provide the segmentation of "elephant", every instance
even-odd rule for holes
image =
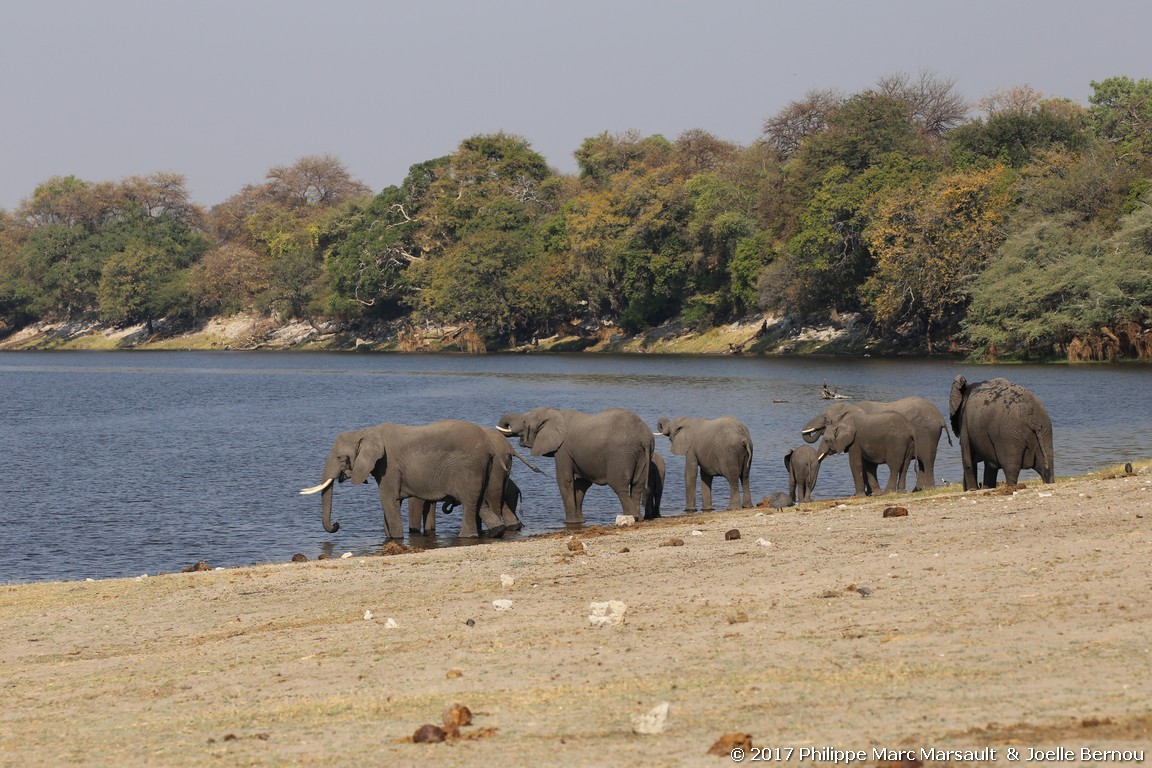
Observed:
[[[789,450],[784,457],[784,464],[788,472],[789,480],[789,496],[793,503],[806,503],[812,501],[812,493],[818,477],[821,461],[817,451],[809,445],[803,445]]]
[[[1003,469],[1005,484],[1017,485],[1021,469],[1034,469],[1045,483],[1054,483],[1053,429],[1049,414],[1038,398],[1029,390],[1004,378],[996,378],[970,384],[963,375],[957,375],[953,381],[949,402],[950,418],[953,430],[959,438],[964,475],[964,491],[980,488],[977,482],[976,464],[984,462],[983,488],[995,488],[998,470]]]
[[[846,415],[826,430],[818,452],[818,461],[833,453],[848,452],[857,497],[873,493],[889,493],[904,487],[905,474],[914,454],[915,434],[913,427],[905,417],[893,411],[885,411],[871,414],[858,411]],[[878,491],[877,469],[879,464],[887,464],[889,471],[888,481],[883,491]]]
[[[807,443],[815,443],[822,435],[825,429],[834,424],[855,408],[868,413],[877,413],[883,411],[894,411],[905,417],[915,430],[917,470],[914,491],[930,489],[936,486],[935,463],[941,431],[947,437],[949,446],[953,444],[943,415],[938,408],[923,397],[907,397],[892,402],[862,401],[834,404],[808,422],[800,432]],[[899,490],[905,490],[902,480]]]
[[[494,537],[503,533],[503,522],[499,514],[504,483],[491,481],[501,471],[492,467],[500,460],[493,442],[483,427],[465,421],[447,420],[424,426],[413,426],[385,423],[368,428],[338,433],[332,446],[319,485],[302,490],[302,494],[322,492],[322,524],[327,533],[335,533],[341,527],[331,519],[333,487],[336,482],[366,483],[369,475],[377,481],[387,538],[403,538],[401,503],[404,499],[414,497],[432,502],[450,499],[458,500],[464,508],[459,536],[466,538],[479,537],[481,517]]]
[[[554,456],[556,479],[564,506],[566,524],[582,524],[584,520],[582,505],[585,494],[592,485],[608,485],[617,494],[624,514],[641,520],[648,506],[649,483],[654,446],[653,432],[634,412],[614,407],[595,413],[541,407],[525,413],[506,413],[499,419],[498,428],[505,436],[518,435],[521,447],[530,448],[532,456]]]
[[[436,527],[436,502],[410,497],[408,501],[409,519],[409,532],[413,534],[434,535]],[[523,524],[518,515],[518,511],[521,507],[523,496],[519,486],[512,478],[508,476],[504,489],[500,514],[501,521],[506,531],[517,531],[523,529]],[[459,504],[458,499],[448,498],[443,501],[442,512],[450,515]]]
[[[732,416],[723,416],[715,419],[692,417],[658,418],[656,434],[669,437],[674,455],[685,455],[686,512],[695,512],[697,474],[702,481],[702,507],[704,511],[712,511],[712,483],[715,476],[722,476],[728,480],[730,491],[728,509],[748,508],[752,506],[749,478],[753,449],[751,436],[746,426]]]

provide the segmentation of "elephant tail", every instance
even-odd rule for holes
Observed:
[[[523,463],[531,470],[536,473],[548,475],[545,471],[535,466],[529,462],[520,454],[517,451],[513,450],[513,455],[517,458]]]
[[[944,434],[948,441],[949,446],[953,446],[953,442],[952,440],[951,433],[946,424],[942,424],[941,428]]]

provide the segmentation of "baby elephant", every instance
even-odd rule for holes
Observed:
[[[815,448],[808,445],[803,445],[788,451],[784,457],[784,463],[789,475],[789,497],[793,503],[806,503],[812,501],[812,492],[816,483],[820,467],[820,459]]]
[[[695,512],[696,485],[697,473],[703,482],[702,499],[704,512],[712,510],[712,480],[717,475],[727,478],[730,486],[729,509],[752,507],[749,477],[753,448],[749,431],[745,425],[733,417],[725,416],[710,420],[692,417],[659,418],[656,433],[670,438],[673,454],[685,456],[685,478],[686,500],[685,511]]]

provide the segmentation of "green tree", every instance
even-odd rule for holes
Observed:
[[[1089,98],[1091,113],[1099,135],[1119,148],[1120,153],[1146,165],[1152,152],[1152,79],[1135,80],[1126,76],[1108,78],[1099,82],[1090,82],[1094,92]]]

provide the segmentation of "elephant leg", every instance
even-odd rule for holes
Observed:
[[[715,475],[701,471],[701,476],[702,486],[701,490],[702,494],[702,510],[706,512],[713,511],[712,494],[712,485]]]
[[[859,450],[851,449],[849,453],[850,468],[854,483],[856,496],[861,496],[868,495],[865,476],[865,469],[862,455]]]
[[[918,491],[935,488],[936,483],[934,473],[934,467],[940,436],[940,429],[935,429],[916,434],[915,439],[915,448],[917,467],[917,481],[914,490]]]
[[[576,513],[579,518],[573,522],[584,523],[584,516],[582,510],[583,502],[587,492],[593,483],[581,477],[576,477],[574,480],[574,501]]]
[[[995,488],[997,483],[997,476],[999,468],[995,463],[989,460],[985,460],[983,476],[984,483],[983,488]]]
[[[753,508],[749,483],[750,469],[746,466],[740,477],[740,482],[742,486],[742,496],[741,496],[743,508]]]
[[[378,492],[383,515],[385,534],[387,538],[402,539],[404,534],[402,510],[402,502],[396,482],[392,482],[386,475],[380,482]]]
[[[582,493],[579,504],[577,501],[577,479],[575,475],[575,469],[570,458],[557,453],[555,466],[556,480],[564,507],[566,524],[582,524],[584,520],[582,512]]]
[[[1021,470],[1020,466],[1006,464],[1002,467],[1004,474],[1004,479],[1005,485],[1012,486],[1018,484],[1019,476]]]
[[[696,512],[696,487],[697,477],[699,473],[699,466],[696,458],[693,452],[689,451],[685,457],[685,492],[686,500],[684,512]]]
[[[507,530],[517,531],[523,529],[523,522],[519,519],[517,511],[521,503],[522,495],[519,486],[509,478],[505,485],[501,508],[501,517]]]
[[[408,527],[409,533],[417,534],[421,533],[429,528],[428,519],[431,515],[434,522],[434,515],[435,504],[416,497],[409,497],[407,501],[408,519]],[[430,527],[434,527],[434,523]]]
[[[962,441],[961,448],[963,472],[963,489],[966,491],[980,488],[977,481],[976,464],[972,456],[971,449],[967,444]]]
[[[797,496],[797,491],[798,483],[794,472],[790,471],[789,474],[789,496],[794,503],[803,500],[804,490],[802,483],[800,486],[800,497]],[[747,484],[745,481],[745,488],[747,492]]]
[[[741,497],[739,489],[739,478],[737,474],[730,477],[726,477],[729,483],[730,489],[730,497],[727,509],[731,510],[741,508]]]

